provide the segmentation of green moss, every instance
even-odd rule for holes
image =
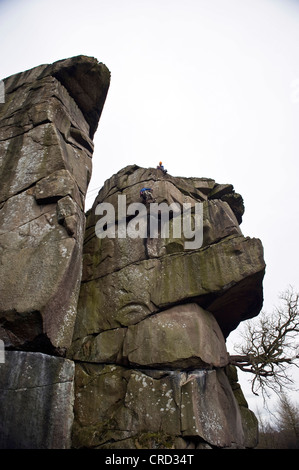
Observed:
[[[162,432],[149,432],[147,433],[143,433],[137,436],[135,443],[137,448],[146,449],[169,449],[174,447],[175,436],[170,435]]]
[[[166,243],[166,253],[169,254],[175,253],[182,252],[184,251],[184,247],[183,242],[184,241],[175,239],[177,240],[172,239],[169,243]]]
[[[236,369],[236,367],[232,365],[228,365],[225,369],[225,372],[232,387],[235,383],[239,382],[238,381],[237,367]]]
[[[244,443],[246,448],[254,448],[257,446],[258,442],[258,421],[256,417],[252,411],[245,407],[241,406],[240,409],[241,416],[244,433],[245,442]]]
[[[72,448],[93,448],[97,446],[103,445],[108,442],[115,440],[115,431],[109,429],[109,423],[107,422],[105,423],[97,423],[99,424],[83,427],[77,424],[79,423],[74,423],[72,431]]]

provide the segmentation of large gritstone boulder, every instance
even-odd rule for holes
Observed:
[[[8,347],[31,350],[50,351],[63,354],[71,341],[80,285],[82,264],[82,248],[85,226],[84,201],[91,174],[93,146],[92,139],[100,117],[109,85],[110,75],[108,69],[93,58],[81,56],[56,62],[51,65],[43,65],[5,79],[5,103],[0,105],[1,126],[0,131],[0,302],[0,336]]]
[[[255,417],[247,406],[239,407],[227,374],[229,359],[224,338],[242,321],[258,314],[263,303],[262,284],[265,268],[261,240],[244,237],[239,226],[244,211],[243,200],[230,185],[221,185],[208,178],[176,178],[157,169],[146,169],[131,165],[120,171],[105,183],[88,214],[84,248],[83,275],[72,347],[68,350],[69,357],[76,361],[75,415],[73,441],[74,447],[125,448],[170,447],[174,448],[231,447],[253,447],[256,443],[257,429]],[[173,232],[179,218],[184,228],[184,210],[188,207],[192,228],[198,226],[199,243],[189,245],[191,237],[189,231]],[[152,189],[152,198],[140,205],[140,191],[143,187]],[[162,227],[163,215],[171,205],[167,226],[169,231],[164,233]],[[152,224],[161,223],[156,231],[152,231]],[[254,424],[249,434],[247,427],[249,421]],[[158,207],[160,211],[155,220],[154,209]]]

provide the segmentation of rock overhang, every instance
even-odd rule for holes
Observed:
[[[35,86],[42,86],[45,79],[49,77],[53,77],[59,81],[67,91],[79,108],[83,114],[85,119],[89,126],[89,137],[92,139],[97,128],[102,112],[110,84],[110,71],[103,63],[99,62],[96,58],[83,55],[79,55],[71,58],[59,60],[51,64],[45,64],[26,71],[18,73],[7,78],[3,79],[5,86],[5,91],[6,95],[15,91],[20,87],[35,83]]]

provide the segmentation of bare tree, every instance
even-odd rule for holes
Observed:
[[[283,392],[280,396],[276,406],[275,413],[271,413],[274,422],[270,423],[267,418],[258,408],[256,415],[259,422],[259,442],[257,448],[264,449],[299,449],[299,408],[297,404],[292,402],[288,395]]]
[[[280,433],[284,436],[284,440],[286,441],[289,448],[299,448],[299,410],[298,406],[291,401],[287,394],[283,393],[280,398],[277,416],[278,426]]]
[[[294,365],[299,367],[298,361],[299,357],[299,344],[297,340],[297,336],[299,331],[299,293],[294,292],[293,288],[288,288],[280,297],[283,303],[282,306],[276,308],[271,316],[263,311],[256,320],[258,321],[249,321],[242,334],[243,341],[241,345],[236,345],[236,350],[239,355],[230,355],[230,364],[237,366],[241,370],[253,374],[252,387],[252,391],[256,396],[260,391],[265,399],[268,395],[267,390],[268,388],[279,394],[286,388],[292,388],[293,381],[289,373],[290,366]]]
[[[265,449],[275,449],[279,448],[279,435],[278,431],[263,415],[259,407],[255,413],[258,420],[259,426],[259,440],[258,444],[256,448]]]

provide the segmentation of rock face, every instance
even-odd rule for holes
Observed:
[[[71,446],[71,433],[73,418],[74,384],[74,362],[62,357],[71,344],[82,272],[82,250],[85,226],[84,201],[91,174],[92,139],[100,117],[109,85],[110,73],[104,65],[91,57],[79,56],[49,65],[43,65],[5,79],[5,102],[0,105],[0,311],[0,339],[4,342],[6,351],[4,363],[0,364],[0,448],[67,448]]]
[[[125,168],[105,183],[88,215],[84,249],[83,274],[74,333],[74,342],[68,353],[76,363],[75,420],[73,430],[73,446],[78,447],[115,448],[171,447],[175,448],[230,447],[252,447],[256,445],[257,429],[256,419],[244,400],[238,404],[237,384],[236,377],[232,381],[225,338],[242,321],[258,314],[262,305],[262,283],[265,267],[261,241],[242,236],[239,225],[244,210],[241,196],[235,193],[231,185],[217,185],[215,181],[201,178],[175,178],[156,169],[144,169],[133,165]],[[139,201],[139,192],[142,187],[151,187],[157,204],[189,203],[194,212],[196,203],[202,206],[203,239],[199,249],[185,250],[185,231],[179,239],[173,237],[171,229],[168,237],[162,237],[162,228],[156,238],[151,238],[148,226],[143,238],[97,237],[97,226],[101,204],[112,203],[115,209],[117,234],[126,213],[127,230],[132,221],[131,204]],[[120,196],[125,196],[126,207],[121,207]],[[147,220],[150,224],[151,206],[147,208]],[[173,216],[168,225],[173,226],[176,220]]]
[[[74,365],[73,361],[40,353],[13,351],[7,351],[5,356],[5,370],[3,364],[0,365],[0,448],[51,449],[69,448],[71,444],[71,432],[73,420],[74,375]]]
[[[146,169],[131,164],[105,182],[86,218],[84,211],[84,201],[91,173],[92,139],[97,127],[109,86],[110,72],[94,58],[80,56],[36,68],[5,79],[5,103],[0,104],[1,125],[0,130],[0,338],[5,344],[5,362],[0,365],[0,448],[205,448],[235,448],[254,447],[257,442],[257,423],[245,400],[237,380],[236,371],[230,364],[225,339],[242,321],[258,314],[263,304],[262,284],[265,268],[261,241],[243,236],[240,229],[244,208],[242,198],[230,184],[218,184],[212,179],[175,177],[152,168]],[[139,194],[141,187],[152,187],[155,203],[142,205]],[[110,210],[114,221],[106,218]]]
[[[110,75],[107,68],[92,58],[81,56],[47,65],[43,65],[5,79],[5,103],[0,106],[1,125],[0,130],[0,153],[1,157],[0,178],[0,324],[3,328],[1,336],[7,346],[20,349],[57,351],[63,354],[71,342],[81,278],[82,246],[85,226],[84,201],[91,174],[92,140],[103,106],[109,85]]]

